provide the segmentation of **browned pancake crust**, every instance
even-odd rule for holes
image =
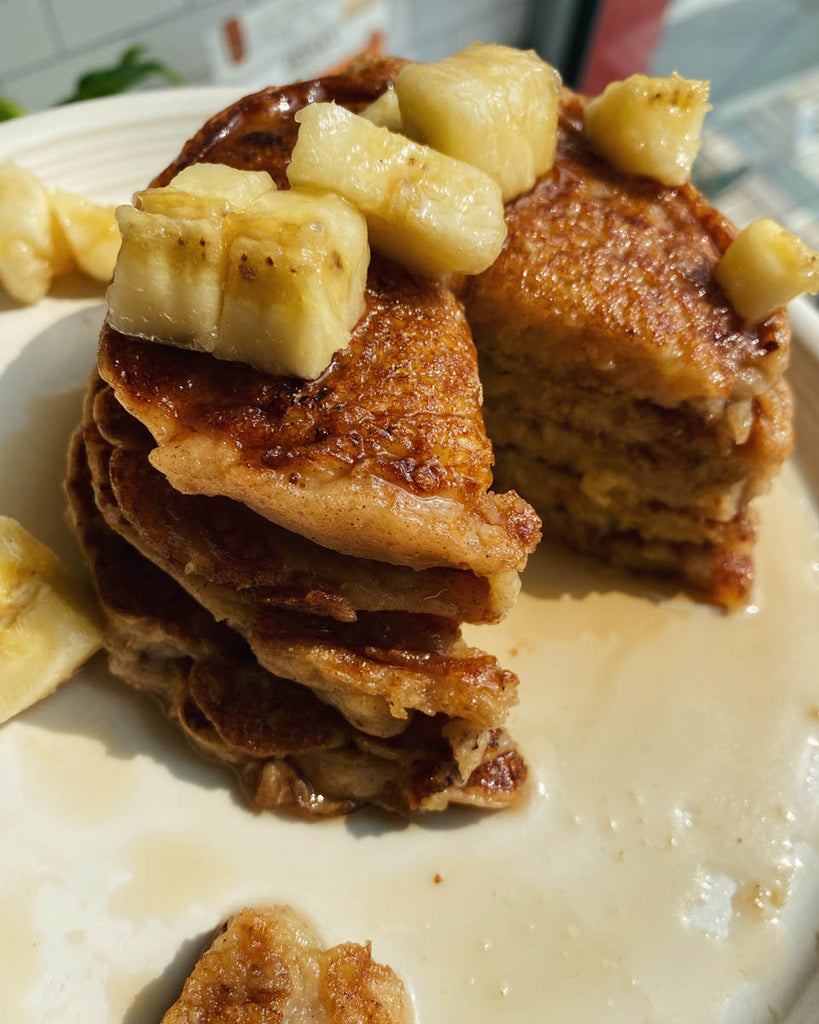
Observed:
[[[457,764],[469,762],[473,732],[463,725],[457,739],[447,718],[416,716],[401,736],[386,740],[360,734],[334,709],[316,698],[311,690],[262,670],[242,640],[231,629],[219,624],[181,588],[110,529],[97,509],[81,431],[72,438],[66,484],[72,523],[93,574],[107,624],[105,639],[112,670],[134,685],[154,692],[199,750],[237,767],[250,800],[262,808],[295,810],[313,816],[343,813],[368,804],[404,814],[457,802],[489,809],[506,806],[518,799],[526,779],[526,765],[500,729],[491,732],[465,782]]]
[[[405,61],[397,58],[387,58],[359,61],[340,75],[293,83],[284,87],[269,87],[247,96],[215,115],[186,143],[177,159],[153,180],[152,186],[158,187],[167,184],[176,173],[195,162],[221,163],[247,170],[264,170],[271,174],[279,188],[289,188],[285,172],[299,128],[292,115],[307,104],[315,102],[335,102],[355,112],[359,111],[373,101],[393,83]]]
[[[416,278],[395,264],[374,256],[370,265],[365,311],[347,348],[337,353],[326,371],[314,382],[275,377],[205,355],[127,338],[106,326],[102,333],[98,368],[124,406],[147,426],[161,446],[151,460],[179,491],[230,496],[284,527],[343,553],[422,568],[438,565],[470,570],[484,576],[521,569],[539,537],[539,522],[532,509],[515,494],[491,494],[492,449],[483,425],[476,354],[462,309],[449,290],[436,282]],[[178,169],[203,159],[268,170],[280,186],[287,187],[285,170],[297,129],[294,114],[308,101],[333,99],[359,107],[381,93],[401,63],[385,60],[366,65],[358,71],[250,96],[211,120],[156,183],[165,183]]]
[[[409,1024],[414,1019],[410,999],[393,969],[373,961],[370,944],[343,943],[327,950],[309,927],[286,906],[265,910],[243,910],[230,919],[194,967],[179,998],[163,1017],[162,1024],[282,1024],[298,1021],[320,1021],[330,1024]]]
[[[251,592],[238,592],[232,587],[206,583],[166,554],[141,541],[118,505],[110,480],[111,449],[92,422],[85,421],[84,435],[97,503],[109,525],[190,593],[220,621],[225,620],[245,637],[260,662],[271,671],[315,688],[365,731],[389,736],[405,728],[408,709],[465,718],[486,729],[500,724],[516,697],[517,677],[499,667],[495,658],[463,643],[457,622],[430,615],[401,612],[360,613],[355,621],[345,622],[256,602]],[[94,404],[86,402],[86,413]]]
[[[93,422],[111,449],[108,469],[116,503],[142,541],[183,572],[196,574],[213,583],[235,587],[256,601],[353,622],[358,612],[400,610],[425,613],[471,622],[491,622],[501,618],[518,592],[514,574],[493,579],[458,570],[439,568],[417,571],[410,568],[341,555],[279,527],[232,499],[180,494],[147,461],[153,443],[147,431],[119,405],[110,388],[97,378],[90,384],[86,422]]]
[[[779,312],[758,328],[745,328],[713,279],[714,267],[736,232],[690,183],[673,189],[646,178],[620,174],[595,152],[582,128],[583,97],[565,92],[561,110],[557,158],[553,171],[540,180],[533,190],[508,205],[506,218],[509,234],[500,257],[488,271],[466,283],[465,306],[478,348],[502,351],[532,372],[545,367],[553,377],[569,376],[576,384],[627,391],[672,406],[683,400],[758,392],[780,377],[787,363],[790,333],[786,314]]]

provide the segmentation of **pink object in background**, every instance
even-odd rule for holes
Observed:
[[[653,54],[661,33],[664,14],[670,0],[604,0],[599,11],[592,31],[580,84],[580,91],[592,95],[599,93],[612,80],[625,78],[634,73],[647,72],[651,66]]]

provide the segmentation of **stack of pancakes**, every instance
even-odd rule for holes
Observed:
[[[338,813],[366,803],[401,812],[440,808],[453,801],[494,808],[514,802],[526,776],[525,764],[502,728],[518,680],[491,657],[463,643],[460,622],[496,622],[516,598],[518,574],[538,539],[538,516],[515,494],[491,493],[492,450],[483,426],[476,356],[462,309],[447,289],[373,256],[367,288],[367,308],[350,342],[316,381],[274,377],[206,355],[124,336],[105,326],[80,428],[72,442],[67,486],[75,528],[94,574],[107,622],[111,669],[134,685],[157,694],[198,747],[238,768],[250,798],[261,807],[294,807],[315,814]],[[360,108],[380,93],[394,68],[386,61],[334,78],[250,96],[211,121],[156,184],[198,159],[264,169],[286,188],[284,169],[297,127],[293,115],[307,101],[330,97]]]
[[[618,172],[595,152],[583,128],[583,98],[566,92],[562,99],[556,164],[532,191],[507,205],[508,240],[494,266],[465,285],[464,303],[480,357],[488,431],[496,449],[499,485],[517,488],[540,512],[545,532],[624,566],[673,575],[699,596],[728,607],[746,601],[751,584],[755,520],[749,502],[766,487],[792,447],[791,397],[782,376],[788,362],[789,326],[783,309],[758,326],[743,325],[714,279],[714,268],[737,232],[689,182],[677,189]]]
[[[751,583],[754,518],[750,503],[776,473],[792,444],[790,395],[782,377],[788,359],[789,327],[782,310],[755,328],[743,325],[714,280],[714,269],[736,232],[689,183],[677,189],[617,172],[595,152],[583,130],[583,98],[563,93],[555,167],[506,209],[508,236],[497,262],[485,274],[450,285],[423,280],[374,255],[369,269],[365,312],[344,349],[316,381],[277,378],[205,355],[130,338],[104,326],[82,428],[72,445],[69,486],[74,518],[109,619],[108,647],[114,672],[157,694],[199,747],[237,766],[255,803],[331,814],[366,803],[400,811],[440,807],[453,800],[491,807],[515,800],[527,770],[502,727],[515,693],[515,676],[461,641],[460,622],[495,622],[510,607],[540,527],[536,514],[516,493],[491,492],[493,453],[480,410],[484,385],[488,426],[498,454],[498,481],[534,502],[548,533],[625,566],[673,575],[700,596],[728,607],[746,600]],[[335,76],[251,95],[212,118],[154,183],[162,187],[187,165],[204,161],[269,172],[279,188],[288,188],[285,170],[299,128],[294,114],[310,101],[335,101],[358,112],[392,84],[403,62],[378,59]]]

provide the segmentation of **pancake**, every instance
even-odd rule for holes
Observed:
[[[513,603],[519,586],[516,572],[486,578],[464,571],[441,568],[421,570],[340,555],[279,527],[234,500],[218,497],[190,496],[177,492],[147,460],[153,444],[149,433],[120,406],[109,387],[95,377],[89,389],[85,420],[93,423],[110,448],[108,469],[117,504],[144,544],[158,551],[166,561],[209,582],[231,586],[256,601],[351,622],[362,612],[403,610],[476,623],[497,622]]]
[[[342,554],[421,569],[447,566],[485,577],[521,570],[539,538],[539,522],[533,510],[513,491],[498,495],[491,490],[493,456],[481,413],[482,395],[474,346],[462,308],[447,286],[418,277],[374,254],[369,268],[365,310],[349,341],[316,381],[277,377],[206,355],[129,338],[105,325],[100,339],[99,371],[126,410],[147,427],[157,444],[150,461],[180,493],[230,497],[287,530]],[[238,168],[267,170],[280,188],[287,188],[286,168],[297,131],[295,115],[308,101],[335,100],[357,109],[379,96],[400,66],[400,61],[373,61],[345,74],[254,94],[212,118],[153,185],[162,185],[181,169],[199,161],[218,161]]]
[[[311,687],[363,730],[385,736],[402,730],[410,711],[462,717],[485,729],[502,722],[515,694],[516,677],[498,667],[495,659],[463,644],[457,624],[449,619],[405,612],[361,613],[350,623],[256,601],[254,592],[208,581],[191,570],[187,562],[150,543],[155,538],[160,546],[165,528],[162,508],[149,502],[147,523],[139,533],[129,515],[124,514],[111,479],[112,456],[119,456],[120,475],[137,488],[129,475],[129,468],[144,465],[145,453],[132,449],[113,449],[102,437],[94,423],[85,418],[84,436],[97,504],[108,524],[147,558],[166,572],[219,621],[226,621],[247,640],[261,664],[271,671]],[[86,412],[100,405],[98,401],[88,401]]]
[[[490,810],[506,806],[519,798],[526,776],[526,766],[502,729],[484,730],[445,716],[413,716],[400,735],[386,740],[357,731],[340,712],[317,698],[311,689],[263,670],[239,635],[215,619],[164,573],[108,527],[96,504],[83,434],[77,430],[71,444],[66,486],[72,523],[92,572],[106,622],[105,642],[112,670],[136,688],[153,693],[200,751],[234,767],[250,800],[259,808],[295,811],[319,818],[369,805],[400,813],[439,810],[452,801]]]
[[[689,182],[677,189],[616,171],[595,152],[583,129],[584,98],[565,91],[562,99],[556,166],[531,191],[507,205],[508,237],[498,261],[482,275],[463,281],[461,294],[480,357],[487,427],[496,449],[498,483],[518,489],[539,510],[546,533],[623,565],[674,575],[701,597],[728,606],[746,601],[753,578],[754,497],[765,490],[792,446],[791,396],[782,376],[788,361],[790,332],[784,309],[756,328],[743,324],[714,280],[714,268],[736,232]]]

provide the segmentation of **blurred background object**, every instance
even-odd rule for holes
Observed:
[[[599,93],[608,81],[639,71],[663,76],[674,70],[688,77],[710,78],[714,111],[708,116],[703,151],[694,171],[698,183],[741,226],[765,212],[819,247],[819,0],[418,0],[138,0],[0,0],[0,119],[74,99],[132,88],[147,88],[175,81],[231,85],[248,90],[336,69],[363,49],[433,61],[476,40],[532,47],[561,70],[567,83],[591,93]]]
[[[568,82],[596,93],[609,81],[637,71],[665,74],[673,69],[689,77],[711,78],[712,96],[719,104],[816,66],[819,56],[819,0],[446,0],[204,0],[0,0],[0,91],[31,110],[51,105],[70,93],[78,78],[95,70],[115,66],[126,49],[139,45],[147,56],[189,83],[265,84],[325,72],[363,49],[378,47],[416,59],[434,60],[477,39],[535,48],[562,71]]]

